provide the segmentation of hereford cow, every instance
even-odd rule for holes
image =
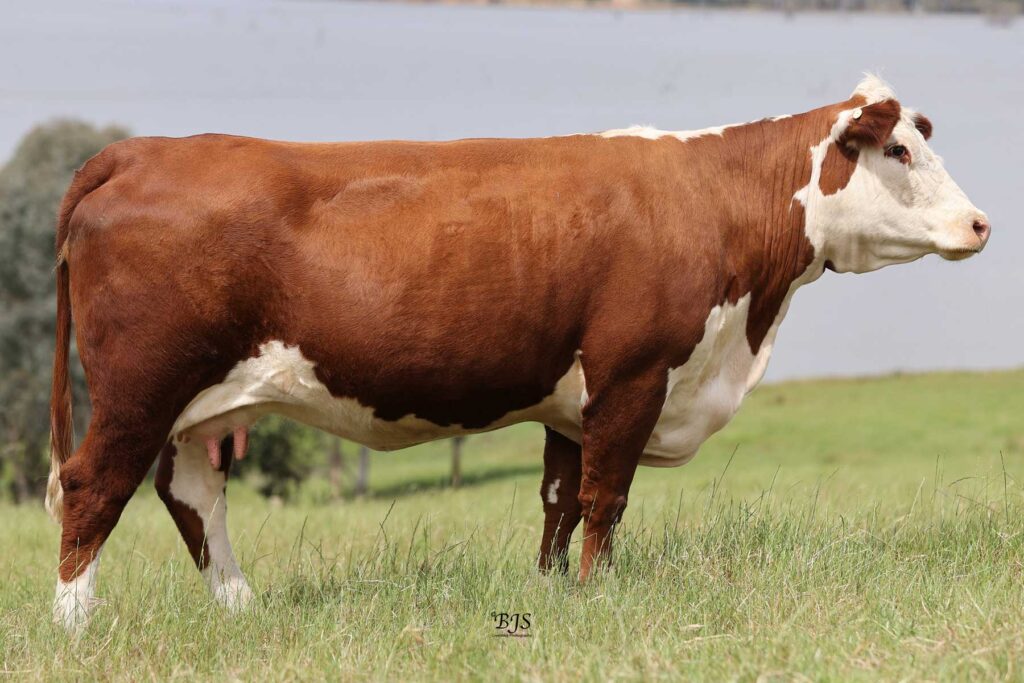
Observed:
[[[216,599],[229,608],[241,608],[253,595],[233,556],[226,527],[225,485],[232,460],[244,456],[247,428],[265,414],[277,413],[382,451],[532,420],[546,425],[540,569],[566,571],[569,536],[585,520],[580,579],[609,557],[613,527],[621,517],[637,465],[676,466],[689,461],[703,441],[725,425],[763,374],[792,293],[825,271],[864,272],[934,254],[956,261],[981,251],[989,236],[989,222],[952,180],[928,145],[930,121],[899,103],[888,85],[868,76],[847,100],[805,113],[689,133],[637,128],[545,139],[299,144],[209,134],[184,139],[136,138],[110,145],[78,171],[60,209],[57,238],[57,344],[52,401],[52,471],[47,506],[63,526],[54,617],[69,628],[84,624],[91,604],[101,547],[157,456],[156,487]],[[72,455],[69,343],[72,313],[93,409],[89,430]]]

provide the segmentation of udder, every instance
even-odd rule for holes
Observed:
[[[247,450],[249,429],[262,415],[264,411],[251,407],[232,411],[205,420],[175,435],[175,439],[184,442],[198,441],[205,444],[211,466],[215,469],[220,469],[222,464],[220,444],[229,434],[233,436],[233,457],[237,460],[244,459]]]

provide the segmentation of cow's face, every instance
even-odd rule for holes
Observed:
[[[981,251],[989,239],[990,227],[986,215],[972,204],[945,169],[941,159],[928,147],[932,126],[926,117],[904,108],[892,97],[842,112],[828,140],[815,154],[820,160],[819,183],[807,217],[814,220],[827,267],[842,272],[866,272],[891,264],[911,261],[934,252],[948,260],[961,260]]]

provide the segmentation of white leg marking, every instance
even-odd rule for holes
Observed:
[[[237,613],[246,607],[253,598],[253,594],[244,576],[236,565],[220,570],[212,563],[201,572],[208,584],[212,597],[221,605],[230,612]]]
[[[238,611],[250,601],[253,594],[235,559],[228,536],[226,523],[225,474],[212,468],[203,445],[194,443],[178,443],[170,489],[171,495],[179,501],[195,510],[203,522],[207,552],[206,566],[202,571],[214,599],[230,611]]]
[[[98,602],[95,596],[96,575],[98,570],[100,558],[98,550],[93,559],[74,580],[65,583],[58,578],[56,588],[55,600],[53,606],[53,618],[55,623],[62,626],[69,632],[76,632],[81,630],[88,622],[91,610]]]
[[[556,504],[558,501],[557,491],[560,485],[560,479],[556,478],[549,486],[547,493],[547,502],[550,504]]]

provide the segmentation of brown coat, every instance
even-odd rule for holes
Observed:
[[[691,138],[589,135],[521,140],[299,144],[216,135],[180,139],[138,138],[111,145],[78,172],[62,207],[58,238],[59,322],[53,408],[55,468],[64,492],[64,533],[62,579],[69,582],[93,558],[186,406],[273,339],[300,350],[332,397],[357,401],[384,424],[412,416],[438,427],[437,435],[492,428],[510,413],[540,404],[579,359],[587,386],[576,435],[549,431],[543,494],[547,516],[541,565],[550,567],[582,515],[589,519],[581,576],[587,575],[625,505],[630,480],[665,404],[669,371],[684,366],[703,338],[711,311],[749,296],[744,345],[757,357],[796,279],[821,272],[795,195],[811,178],[810,148],[826,138],[840,111],[864,103],[856,99],[796,116],[733,127]],[[72,310],[94,412],[86,440],[71,459],[66,374],[68,332]],[[201,566],[203,520],[174,493],[175,448],[167,448],[157,485]],[[866,138],[895,123],[900,107],[894,102],[865,107],[865,116],[849,134]],[[852,172],[849,154],[830,153],[819,185],[827,192],[842,188]]]

